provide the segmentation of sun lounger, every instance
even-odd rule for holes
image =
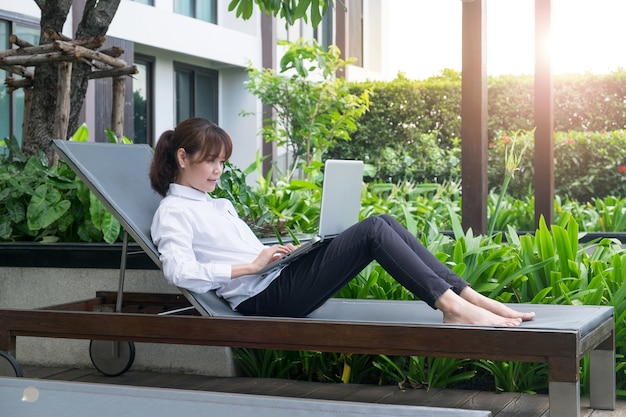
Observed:
[[[590,354],[591,384],[590,404],[592,408],[615,409],[614,317],[612,306],[515,305],[516,309],[536,311],[537,319],[514,328],[452,325],[443,324],[441,314],[421,302],[333,299],[306,318],[245,317],[233,311],[213,293],[195,294],[182,290],[186,300],[171,295],[123,293],[124,254],[122,261],[118,294],[103,293],[92,299],[36,310],[0,309],[0,349],[15,354],[15,336],[59,337],[105,341],[140,342],[356,353],[500,360],[547,363],[549,375],[549,397],[552,416],[580,417],[580,396],[579,367],[581,358]],[[54,141],[55,149],[120,221],[128,235],[142,247],[156,264],[160,266],[158,254],[149,236],[150,222],[160,197],[150,190],[147,174],[152,152],[146,145],[121,145]],[[193,316],[122,313],[123,296],[137,302],[162,302],[169,305],[193,306],[203,317]],[[98,305],[105,302],[117,304],[116,313],[98,312]]]

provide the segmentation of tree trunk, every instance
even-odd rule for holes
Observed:
[[[120,4],[120,0],[99,1],[97,0],[87,0],[85,6],[82,19],[78,26],[75,37],[76,40],[92,38],[98,36],[104,36],[108,29]],[[70,112],[69,131],[73,133],[78,128],[78,118],[81,111],[87,88],[91,67],[81,63],[73,72],[72,77],[72,84],[71,99],[72,107]]]
[[[53,137],[54,119],[56,104],[57,64],[43,64],[36,68],[33,83],[33,90],[30,115],[24,130],[24,140],[22,146],[24,152],[28,155],[35,155],[41,150],[49,155],[49,142]],[[41,11],[40,31],[40,45],[51,43],[52,40],[45,36],[46,30],[51,30],[60,33],[68,15],[72,1],[68,0],[35,0]]]
[[[56,91],[58,73],[56,64],[45,64],[37,66],[35,73],[33,91],[33,99],[28,124],[24,128],[25,132],[23,146],[23,151],[28,155],[36,155],[41,149],[50,157],[50,140],[53,139],[57,104],[57,96]],[[83,17],[77,28],[75,40],[83,40],[105,35],[114,16],[120,4],[120,0],[99,1],[95,0],[86,0],[84,4]],[[72,0],[35,0],[41,10],[41,31],[40,44],[47,44],[54,41],[50,33],[60,34],[72,4]],[[78,128],[78,118],[84,102],[89,76],[92,70],[90,66],[82,60],[73,64],[71,80],[69,124],[67,132],[69,136]],[[75,3],[74,7],[81,6]]]

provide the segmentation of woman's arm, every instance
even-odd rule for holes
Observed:
[[[286,245],[280,245],[278,244],[267,247],[261,251],[257,258],[251,264],[233,265],[231,271],[231,280],[246,275],[250,275],[255,273],[268,264],[294,250],[297,246],[290,243]]]

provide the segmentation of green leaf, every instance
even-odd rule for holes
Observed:
[[[101,228],[103,235],[104,239],[106,242],[111,244],[116,242],[119,238],[121,227],[120,223],[116,220],[110,212],[106,211],[107,212],[103,214]]]
[[[70,139],[71,141],[82,142],[87,142],[89,138],[89,133],[87,125],[84,122],[76,131],[72,136]]]
[[[91,221],[95,227],[101,230],[105,221],[108,211],[100,201],[94,194],[90,192],[89,195],[89,212]]]
[[[30,230],[39,230],[47,227],[57,220],[70,209],[71,203],[66,200],[62,200],[61,194],[55,189],[51,188],[46,184],[42,184],[36,188],[27,209],[27,223]]]

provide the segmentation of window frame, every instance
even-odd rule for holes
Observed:
[[[179,115],[178,108],[179,91],[176,80],[179,71],[187,71],[192,72],[193,77],[191,89],[192,101],[191,117],[205,117],[218,124],[219,118],[219,71],[213,69],[180,62],[174,62],[174,86],[175,92],[174,96],[175,102],[175,116],[176,124],[182,121]],[[197,113],[198,102],[197,97],[197,75],[199,74],[208,76],[213,80],[212,85],[214,88],[215,93],[211,97],[213,113],[210,117],[199,115]]]
[[[155,144],[154,127],[154,73],[155,57],[138,53],[134,54],[134,62],[139,64],[144,65],[148,68],[146,75],[146,143],[151,146]],[[135,120],[135,116],[133,113],[133,123]],[[134,88],[133,90],[133,96],[134,94]]]
[[[209,23],[214,24],[218,24],[218,0],[191,0],[191,15],[184,14],[176,11],[176,0],[173,0],[173,12],[180,15],[186,16]],[[198,17],[198,1],[204,1],[202,2],[211,1],[210,7],[212,8],[211,13],[214,20],[205,20]]]

